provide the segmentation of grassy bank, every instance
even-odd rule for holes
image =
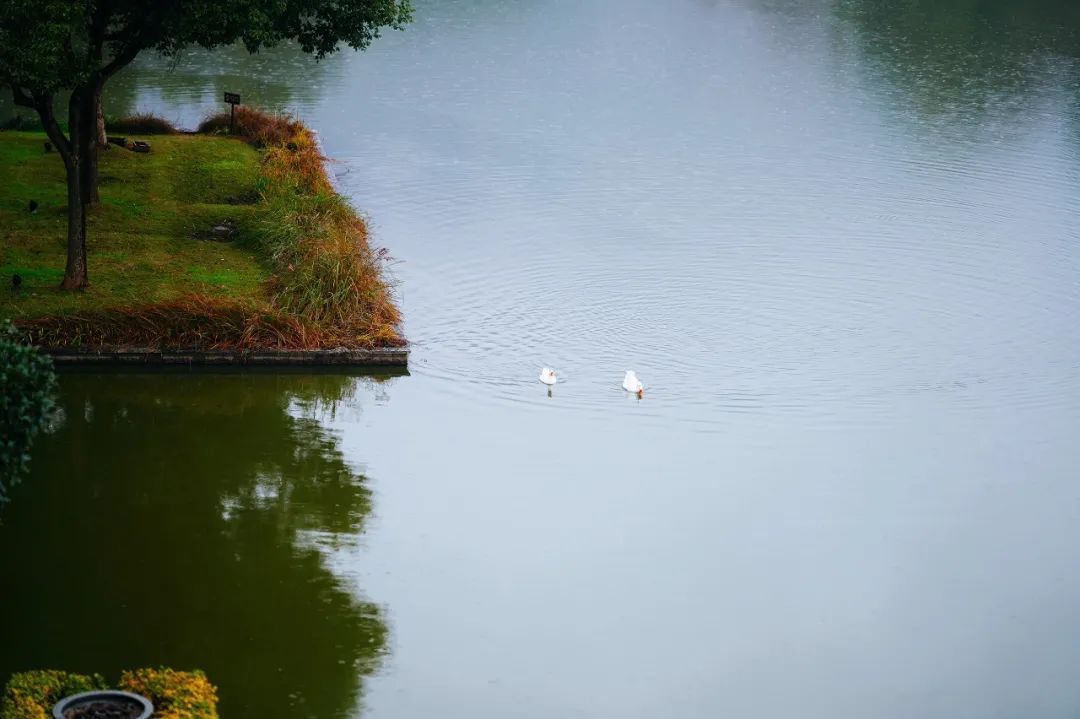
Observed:
[[[101,153],[101,204],[91,209],[88,220],[88,254],[91,288],[75,294],[58,289],[65,262],[66,198],[62,164],[55,153],[45,154],[43,133],[0,131],[0,234],[0,317],[10,317],[38,343],[61,346],[96,344],[199,347],[208,349],[368,347],[400,345],[399,318],[383,274],[381,256],[369,247],[365,223],[330,186],[313,134],[298,122],[247,111],[241,113],[241,138],[220,136],[221,118],[204,123],[203,133],[144,136],[154,148],[146,155],[115,147]],[[211,235],[217,225],[232,228],[226,241]],[[24,280],[18,290],[11,288],[11,277],[17,274]],[[39,204],[35,214],[27,209],[31,199]]]

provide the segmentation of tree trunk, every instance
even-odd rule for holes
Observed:
[[[67,262],[61,287],[66,290],[82,290],[89,286],[86,239],[86,196],[83,191],[90,178],[96,189],[96,165],[93,174],[88,174],[85,168],[86,151],[95,147],[97,121],[93,87],[81,86],[72,91],[68,106],[68,137],[61,129],[53,111],[54,94],[47,92],[30,93],[16,86],[12,90],[16,104],[35,109],[49,138],[64,162],[68,195]],[[100,81],[96,87],[100,90]]]
[[[71,102],[75,103],[78,94],[80,120],[77,132],[74,123],[69,131],[73,145],[78,145],[81,158],[81,193],[84,204],[98,204],[100,200],[98,189],[98,174],[97,113],[100,107],[101,84],[97,83],[84,91],[72,95]]]
[[[94,99],[96,123],[96,141],[99,149],[109,149],[104,118],[102,100],[102,87],[99,85],[94,93]]]
[[[64,161],[68,194],[67,260],[65,274],[61,287],[68,290],[80,290],[89,286],[87,266],[86,237],[86,209],[82,191],[84,178],[82,164],[84,142],[78,141],[80,134],[90,123],[84,122],[86,102],[85,91],[80,88],[73,92],[69,104],[69,137],[64,135],[53,112],[53,94],[41,93],[31,96],[26,93],[16,93],[17,103],[36,109],[47,135]]]
[[[65,274],[61,287],[67,290],[81,290],[89,286],[86,245],[86,196],[82,193],[88,178],[84,165],[87,147],[92,145],[94,117],[86,112],[93,109],[92,98],[81,88],[73,92],[69,102],[69,132],[70,142],[65,143],[63,157],[65,165],[68,194],[68,205],[67,258]],[[55,131],[62,139],[58,126]]]
[[[86,251],[86,209],[82,195],[83,175],[81,171],[80,152],[77,148],[79,143],[72,143],[73,148],[69,159],[65,159],[65,164],[68,194],[67,262],[61,288],[68,290],[82,290],[89,286]]]

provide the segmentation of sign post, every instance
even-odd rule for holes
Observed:
[[[236,93],[224,92],[224,99],[226,103],[230,104],[230,119],[229,134],[234,134],[235,114],[235,106],[240,103],[240,95]]]

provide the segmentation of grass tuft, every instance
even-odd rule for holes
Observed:
[[[191,295],[174,301],[26,319],[17,324],[28,340],[35,345],[57,347],[92,346],[120,346],[214,350],[245,350],[268,349],[293,350],[340,347],[361,348],[400,346],[404,344],[397,335],[381,334],[377,329],[367,334],[357,335],[340,326],[313,323],[305,318],[267,305],[196,295]]]
[[[181,131],[170,121],[150,113],[137,113],[119,118],[106,120],[106,129],[111,134],[151,135],[176,134]]]
[[[219,298],[192,295],[175,301],[34,318],[20,321],[19,326],[31,342],[38,345],[59,347],[108,345],[159,348],[197,348],[213,350],[252,349],[256,348],[297,349],[307,346],[312,336],[301,321],[267,307],[248,303],[223,301]]]
[[[299,122],[287,115],[266,113],[246,106],[238,106],[235,111],[234,134],[242,137],[258,148],[285,146],[297,135],[306,132],[306,128]],[[230,125],[230,113],[223,112],[209,116],[200,123],[196,132],[204,134],[228,134]]]

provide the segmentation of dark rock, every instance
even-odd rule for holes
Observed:
[[[236,238],[239,232],[234,220],[227,219],[211,227],[196,233],[197,238],[207,240],[219,242],[229,242]]]

